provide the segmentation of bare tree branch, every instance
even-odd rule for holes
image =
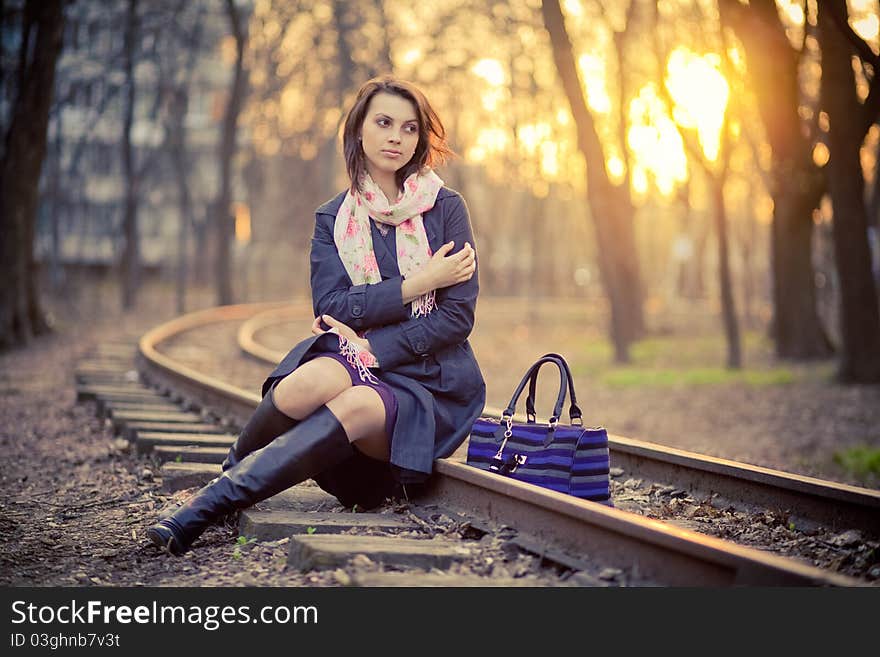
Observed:
[[[844,10],[843,14],[836,11],[829,12],[835,25],[849,42],[858,57],[872,66],[875,76],[880,67],[880,56],[874,53],[870,46],[857,34],[849,24]]]

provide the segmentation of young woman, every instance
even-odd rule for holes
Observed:
[[[351,187],[317,209],[311,252],[311,284],[315,317],[311,337],[297,344],[268,376],[262,387],[263,399],[230,450],[221,475],[190,498],[182,507],[147,530],[151,541],[175,554],[183,554],[206,527],[234,509],[246,508],[310,477],[345,505],[371,509],[390,496],[405,495],[430,475],[434,459],[450,456],[465,439],[485,403],[485,382],[467,339],[473,327],[478,287],[477,262],[467,207],[458,193],[446,187],[431,167],[450,155],[442,124],[421,91],[407,82],[385,75],[363,84],[345,121],[343,146]]]

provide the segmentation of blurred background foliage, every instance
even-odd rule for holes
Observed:
[[[635,358],[630,347],[682,313],[708,316],[726,343],[728,370],[742,367],[741,333],[766,334],[777,356],[800,361],[836,357],[842,380],[880,382],[880,321],[876,305],[880,277],[877,94],[878,4],[872,0],[751,0],[437,0],[415,3],[392,0],[132,0],[33,2],[20,0],[2,3],[3,187],[8,216],[27,217],[26,190],[12,191],[22,124],[34,125],[37,108],[21,114],[29,80],[36,85],[35,39],[59,21],[63,36],[48,91],[44,154],[36,172],[32,235],[4,218],[5,253],[33,253],[5,270],[10,290],[36,279],[32,312],[6,291],[1,344],[13,345],[41,331],[39,297],[90,294],[94,280],[117,283],[122,306],[134,309],[144,280],[162,282],[178,313],[206,304],[309,297],[308,254],[315,208],[348,186],[341,156],[341,124],[358,88],[373,75],[392,73],[420,85],[441,117],[458,157],[437,173],[467,200],[475,233],[484,298],[525,298],[525,313],[537,313],[538,301],[557,300],[586,309],[608,333],[607,358],[623,364]],[[846,121],[859,125],[854,134],[836,128]]]

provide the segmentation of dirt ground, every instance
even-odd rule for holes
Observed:
[[[205,534],[205,546],[179,560],[158,552],[144,539],[144,531],[167,500],[154,480],[158,468],[149,458],[135,455],[96,418],[92,403],[76,404],[73,377],[75,364],[102,340],[131,339],[175,314],[169,297],[144,298],[138,311],[124,316],[115,309],[116,299],[96,295],[84,301],[72,297],[53,306],[58,332],[35,340],[29,347],[0,356],[0,585],[64,586],[333,585],[324,576],[295,574],[284,568],[287,548],[282,541],[236,547],[234,529],[214,527]],[[794,383],[755,386],[739,381],[701,386],[673,385],[635,386],[609,385],[592,370],[590,362],[571,357],[581,403],[590,424],[603,424],[610,432],[781,469],[875,487],[877,481],[860,479],[834,462],[833,453],[842,446],[880,445],[880,386],[840,386],[827,382],[830,362],[797,369]],[[490,404],[505,405],[524,367],[544,351],[564,351],[559,346],[577,335],[601,341],[601,335],[570,326],[562,317],[552,324],[517,325],[514,313],[501,323],[511,329],[476,332],[472,343],[486,375]],[[548,399],[550,385],[538,402]]]

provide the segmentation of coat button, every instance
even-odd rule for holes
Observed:
[[[360,317],[362,314],[362,307],[359,305],[354,305],[352,309],[352,314],[356,317]]]

